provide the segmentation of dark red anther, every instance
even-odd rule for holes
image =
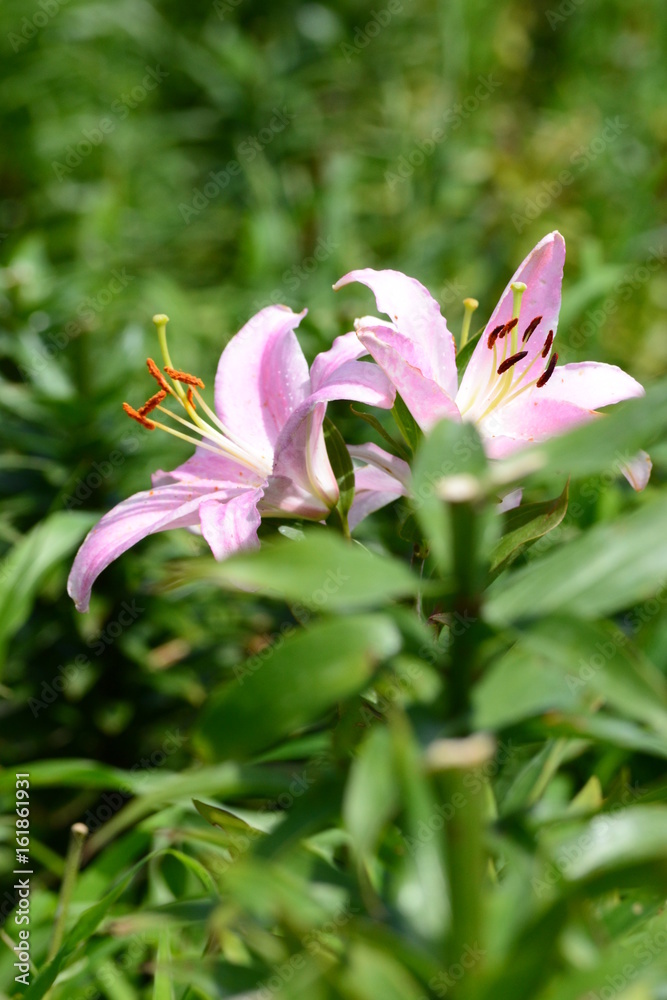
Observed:
[[[551,358],[547,367],[542,375],[538,380],[536,384],[537,388],[541,388],[546,384],[553,374],[558,358],[558,354],[554,353]]]
[[[518,322],[518,318],[514,318],[504,325],[498,335],[501,339],[505,337],[508,333],[512,331]]]
[[[530,337],[542,320],[542,316],[537,316],[529,323],[524,332],[522,338],[522,343],[527,343]]]
[[[550,330],[547,337],[543,348],[541,354],[543,358],[547,357],[551,348],[554,339],[553,330]]]
[[[497,374],[501,375],[518,362],[527,356],[528,351],[520,351],[508,358],[500,364],[497,370]]]
[[[488,349],[492,349],[500,333],[504,327],[503,323],[492,330],[490,333],[487,342]]]

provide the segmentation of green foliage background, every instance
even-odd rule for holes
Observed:
[[[166,779],[208,758],[192,735],[212,692],[234,679],[234,668],[298,620],[284,604],[266,597],[223,591],[164,567],[203,551],[198,539],[178,532],[149,539],[108,570],[96,588],[90,616],[78,616],[63,591],[71,555],[91,519],[146,484],[149,470],[174,467],[188,452],[127,422],[120,403],[147,398],[146,355],[155,351],[151,314],[166,311],[176,363],[211,380],[221,348],[250,315],[271,300],[310,310],[299,337],[311,357],[371,306],[369,296],[354,287],[334,295],[331,284],[354,266],[395,267],[420,278],[439,299],[453,329],[461,322],[463,296],[477,296],[484,322],[514,268],[541,236],[558,227],[568,244],[559,350],[563,361],[591,358],[620,364],[647,385],[659,380],[667,367],[665,186],[667,17],[661,0],[542,0],[533,4],[419,0],[268,4],[253,0],[178,3],[4,0],[0,14],[0,96],[4,129],[0,170],[0,541],[7,558],[0,573],[0,743],[5,783],[29,761],[39,786],[32,803],[33,852],[41,874],[34,895],[36,961],[43,966],[71,822],[97,816],[110,795],[150,794]],[[204,920],[215,909],[197,898],[193,873],[173,857],[141,870],[103,934],[86,940],[79,976],[51,994],[58,1000],[90,987],[113,999],[171,995],[151,964],[158,943],[165,968],[173,947],[184,983],[205,943]],[[661,753],[620,729],[578,755],[574,738],[547,771],[560,809],[595,775],[606,797],[637,782],[663,797]],[[157,798],[89,868],[75,911],[80,914],[151,848],[182,844],[175,830],[195,820],[182,790]],[[640,499],[602,465],[573,479],[571,511],[552,542],[557,547],[642,506],[664,503],[665,448],[656,404],[653,483]],[[349,976],[296,989],[295,996],[418,996],[387,964],[396,945],[362,923],[361,943],[347,958]],[[281,927],[281,947],[268,939],[268,913],[291,912],[278,873],[268,889],[246,894],[231,880],[225,905],[252,913],[250,937],[228,930],[228,958],[249,946],[269,970],[319,916],[311,913]],[[240,786],[261,817],[267,795],[277,796],[288,778],[275,768],[261,778],[221,773],[188,795],[221,801]],[[586,967],[585,912],[575,908],[562,948],[549,959],[555,972]],[[665,672],[667,621],[661,608],[633,631],[636,647]],[[388,510],[361,532],[375,549],[410,555]],[[191,929],[160,937],[155,909],[189,899]],[[510,822],[514,850],[529,850],[534,793]],[[258,981],[217,978],[213,963],[201,996],[234,996]],[[599,614],[636,615],[661,584],[655,573],[647,593],[626,595]],[[513,737],[546,757],[554,750],[535,720]],[[374,435],[339,404],[331,409],[348,438]],[[151,909],[148,934],[124,966],[118,960],[136,941],[142,907]],[[0,959],[0,988],[11,997],[15,986],[8,951]],[[377,919],[362,877],[349,898]],[[517,720],[488,710],[487,724],[502,736]],[[304,760],[323,752],[320,729],[313,744],[282,756]],[[532,484],[536,501],[558,494],[555,478]],[[1,826],[3,861],[12,862],[13,826]],[[401,724],[394,721],[394,754],[410,754]],[[638,998],[667,995],[657,972]],[[403,637],[403,656],[417,656],[424,636]],[[308,902],[306,866],[290,874]],[[610,948],[626,912],[594,947]],[[420,961],[398,954],[418,982]],[[339,801],[336,774],[327,776],[330,801]],[[547,996],[574,997],[567,985]]]

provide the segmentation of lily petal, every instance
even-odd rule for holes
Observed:
[[[632,487],[637,491],[642,491],[648,483],[652,469],[652,462],[648,454],[642,450],[633,459],[626,463],[621,467],[621,471]]]
[[[215,381],[215,405],[218,415],[227,428],[265,461],[270,469],[273,450],[281,430],[294,410],[306,399],[310,386],[308,366],[294,331],[307,311],[296,314],[284,305],[264,307],[229,342],[221,355]]]
[[[266,514],[286,513],[317,520],[325,518],[338,500],[339,489],[327,452],[322,427],[326,409],[326,402],[309,403],[303,405],[284,428],[276,446],[274,467],[261,509]]]
[[[486,386],[492,374],[494,362],[499,363],[502,358],[502,349],[506,349],[509,357],[509,342],[506,338],[496,342],[496,353],[488,347],[488,338],[491,331],[511,320],[513,309],[512,283],[524,282],[527,286],[522,298],[518,334],[519,349],[527,351],[526,356],[513,367],[516,379],[533,363],[534,378],[541,374],[540,361],[535,360],[542,350],[549,331],[556,335],[560,308],[562,280],[565,257],[565,242],[560,233],[554,231],[539,242],[521,264],[506,287],[473,353],[461,382],[457,402],[462,412],[473,406],[480,387]],[[526,343],[522,343],[522,336],[529,323],[540,315],[542,319]]]
[[[379,310],[389,316],[396,329],[420,347],[424,361],[423,374],[435,382],[451,397],[455,396],[458,384],[455,356],[456,351],[454,339],[436,301],[419,281],[395,270],[376,270],[368,268],[349,272],[332,287],[336,290],[356,280],[373,290]]]
[[[592,362],[579,362],[556,367],[551,378],[540,391],[545,397],[562,400],[589,409],[596,409],[630,398],[643,396],[645,391],[641,384],[620,368],[614,365]]]
[[[368,352],[357,336],[356,331],[337,337],[329,351],[318,354],[311,367],[311,402],[343,399],[360,402],[386,409],[393,407],[396,390],[382,370],[374,364],[357,360]]]
[[[546,439],[597,417],[594,411],[563,401],[541,396],[541,390],[534,390],[489,414],[478,426],[484,440],[486,454],[491,458],[503,458],[520,448]]]
[[[260,544],[257,533],[261,520],[257,505],[265,492],[262,488],[246,491],[223,502],[213,499],[206,499],[201,502],[199,509],[202,533],[217,560],[221,560],[241,549],[258,548]]]
[[[411,478],[411,471],[408,463],[377,445],[371,442],[348,446],[348,450],[352,458],[375,468],[396,480],[403,488],[407,495]]]
[[[193,456],[172,471],[158,470],[150,477],[154,488],[175,483],[192,484],[199,489],[202,483],[210,483],[212,487],[234,489],[241,487],[257,486],[265,480],[246,467],[224,456],[219,456],[199,447]]]
[[[351,531],[367,516],[397,499],[409,495],[410,468],[406,462],[372,443],[367,443],[362,445],[350,446],[348,450],[355,461],[367,463],[362,466],[355,466],[355,495],[348,518]]]
[[[87,611],[92,585],[101,572],[120,555],[146,536],[170,528],[195,526],[199,524],[199,505],[206,496],[217,499],[221,496],[210,491],[210,484],[206,483],[203,488],[192,484],[173,484],[135,494],[112,509],[92,528],[78,551],[68,579],[68,592],[79,611]]]
[[[377,326],[359,329],[358,337],[397,389],[412,415],[422,429],[426,432],[442,418],[460,420],[460,414],[454,401],[434,378],[429,373],[429,365],[420,345],[389,327]]]

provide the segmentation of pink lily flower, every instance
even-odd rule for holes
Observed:
[[[158,471],[152,475],[153,488],[136,494],[110,510],[90,532],[77,553],[68,581],[68,591],[79,611],[87,611],[94,579],[114,560],[145,536],[177,526],[200,531],[218,560],[238,550],[259,546],[257,531],[262,517],[292,517],[323,521],[339,499],[339,488],[327,454],[322,426],[328,400],[347,399],[387,408],[392,406],[395,391],[378,366],[357,360],[367,352],[353,332],[337,338],[330,350],[317,356],[310,370],[294,332],[306,311],[296,314],[284,306],[268,306],[255,315],[224,348],[215,379],[214,410],[210,409],[200,391],[205,386],[199,378],[173,368],[166,342],[166,316],[154,317],[165,362],[166,379],[150,358],[147,364],[160,389],[138,410],[124,403],[125,412],[148,430],[159,428],[196,445],[195,455],[171,472]],[[353,523],[375,508],[366,495],[373,490],[368,473],[360,468],[361,486]],[[185,411],[182,417],[164,405],[168,397]],[[157,411],[173,421],[172,425],[156,420]]]
[[[541,240],[519,267],[501,297],[473,353],[459,385],[455,359],[456,345],[438,305],[424,286],[398,271],[365,269],[352,271],[336,282],[335,289],[357,280],[373,290],[379,310],[392,318],[390,323],[369,316],[355,322],[359,339],[394,384],[419,426],[426,432],[442,418],[475,422],[490,458],[502,458],[532,442],[538,442],[598,416],[597,408],[644,394],[643,386],[617,366],[593,362],[582,362],[557,366],[558,354],[553,351],[558,322],[566,242],[557,231]],[[643,490],[650,476],[651,461],[644,452],[625,466],[624,473],[634,488]]]

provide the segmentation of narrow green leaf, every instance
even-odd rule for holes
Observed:
[[[197,742],[206,756],[220,758],[243,758],[269,746],[286,736],[316,721],[337,703],[363,689],[368,683],[378,663],[398,650],[400,637],[395,625],[387,618],[378,615],[323,622],[287,640],[266,659],[258,670],[215,693],[204,708],[198,727]]]
[[[400,395],[398,393],[395,398],[395,402],[392,410],[392,414],[399,429],[411,452],[415,453],[422,439],[423,435],[421,430]]]
[[[171,978],[167,968],[171,961],[170,930],[166,928],[160,931],[159,938],[156,967],[154,977],[153,1000],[174,1000],[174,996]]]
[[[568,485],[567,483],[561,495],[553,500],[523,505],[505,514],[503,527],[504,533],[492,551],[490,559],[490,571],[495,576],[509,566],[520,553],[560,524],[565,516],[568,506]]]
[[[490,591],[490,599],[486,606],[486,617],[494,624],[503,625],[510,621],[536,618],[558,611],[584,618],[604,617],[664,590],[667,561],[667,505],[661,501],[648,504],[614,522],[598,524],[579,538],[535,561],[511,576],[495,582]]]
[[[485,327],[483,327],[473,335],[462,348],[457,351],[456,358],[456,363],[459,379],[461,378],[484,331]]]
[[[375,726],[359,749],[351,768],[343,805],[343,817],[359,855],[364,858],[373,851],[382,828],[398,806],[399,790],[393,759],[392,737],[386,726]]]
[[[199,559],[195,565],[187,564],[186,573],[226,586],[250,588],[273,597],[300,603],[310,609],[332,611],[358,610],[381,605],[392,599],[416,594],[420,583],[404,564],[394,559],[379,556],[354,543],[348,542],[335,533],[311,528],[303,541],[298,542],[282,537],[254,552],[241,553],[220,563]]]
[[[393,452],[397,454],[406,461],[410,460],[410,454],[405,447],[391,436],[375,416],[358,410],[351,404],[350,409],[355,416],[363,420],[375,429],[378,434],[389,444]]]
[[[0,563],[0,658],[4,657],[4,650],[8,641],[28,618],[34,598],[48,573],[71,553],[94,522],[95,517],[89,513],[77,512],[58,512],[46,518],[21,539]]]
[[[355,479],[353,463],[345,442],[337,427],[329,418],[325,417],[323,425],[323,430],[328,456],[339,487],[339,498],[336,508],[341,518],[343,525],[347,527],[347,518],[355,495]]]
[[[196,859],[174,848],[168,848],[164,853],[172,856],[178,860],[190,871],[197,877],[206,891],[212,894],[217,894],[217,888],[214,879],[205,867]]]
[[[24,1000],[42,1000],[79,945],[90,938],[113,905],[120,897],[135,876],[151,859],[160,855],[162,851],[155,851],[144,857],[130,869],[102,899],[85,911],[65,938],[63,944],[51,962],[45,966],[23,995]]]

